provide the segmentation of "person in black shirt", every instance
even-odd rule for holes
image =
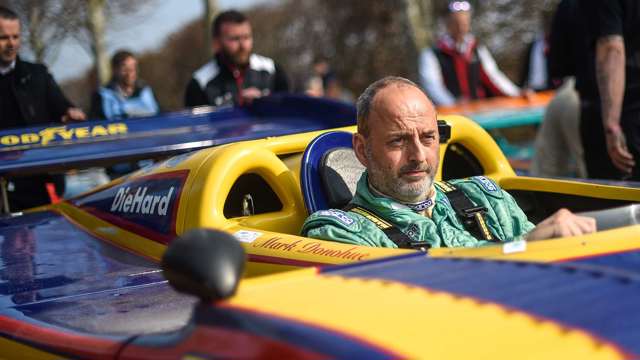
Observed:
[[[20,31],[20,22],[16,13],[4,7],[0,7],[0,129],[30,126],[52,122],[66,122],[72,120],[85,120],[85,114],[79,109],[75,108],[63,94],[59,87],[44,65],[31,63],[21,60],[18,56],[21,44]],[[8,194],[11,211],[15,211],[47,203],[50,199],[45,187],[46,182],[57,182],[58,187],[62,187],[61,178],[44,175],[37,175],[10,179],[13,185],[9,190],[14,189]]]
[[[637,33],[640,28],[640,3],[635,0],[609,0],[605,1],[591,0],[582,3],[586,23],[590,24],[593,32],[588,39],[590,54],[586,61],[591,62],[592,74],[591,83],[595,85],[580,94],[583,102],[581,125],[581,134],[584,145],[587,168],[590,177],[640,180],[640,169],[637,165],[640,160],[640,38]]]
[[[250,103],[256,98],[273,93],[289,91],[288,81],[282,69],[270,58],[253,53],[253,41],[251,25],[245,15],[235,10],[223,12],[217,16],[212,25],[213,45],[215,53],[214,58],[195,72],[187,87],[185,95],[185,106],[190,107],[204,105],[210,105],[219,106],[233,104],[242,106]]]

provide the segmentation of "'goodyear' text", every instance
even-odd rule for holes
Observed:
[[[80,127],[69,128],[65,126],[53,127],[46,128],[36,133],[27,133],[7,135],[0,137],[0,144],[4,146],[32,145],[37,144],[42,146],[46,146],[52,143],[83,139],[128,134],[128,129],[127,124],[123,123],[110,123],[110,124]]]

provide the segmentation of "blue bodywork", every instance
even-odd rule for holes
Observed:
[[[158,264],[90,235],[64,217],[53,212],[37,212],[1,221],[0,265],[0,314],[60,326],[77,331],[98,334],[124,334],[174,329],[185,324],[190,314],[190,309],[195,300],[175,293],[165,282]],[[131,314],[136,314],[138,321],[131,321]],[[158,317],[158,314],[171,314],[167,316]]]

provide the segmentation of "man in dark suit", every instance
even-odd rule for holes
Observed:
[[[21,43],[20,21],[16,13],[4,7],[0,7],[0,129],[30,126],[46,123],[84,120],[86,115],[66,98],[53,78],[44,65],[31,63],[21,60],[18,55]],[[44,184],[58,179],[48,176],[38,175],[11,179],[9,198],[12,212],[18,210],[44,204],[50,200]]]

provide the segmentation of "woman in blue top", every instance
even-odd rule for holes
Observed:
[[[106,86],[100,87],[93,97],[91,109],[91,116],[94,118],[113,119],[154,115],[158,113],[159,109],[151,88],[138,79],[137,70],[137,59],[130,51],[120,50],[113,55],[111,62],[113,76],[111,80]]]

